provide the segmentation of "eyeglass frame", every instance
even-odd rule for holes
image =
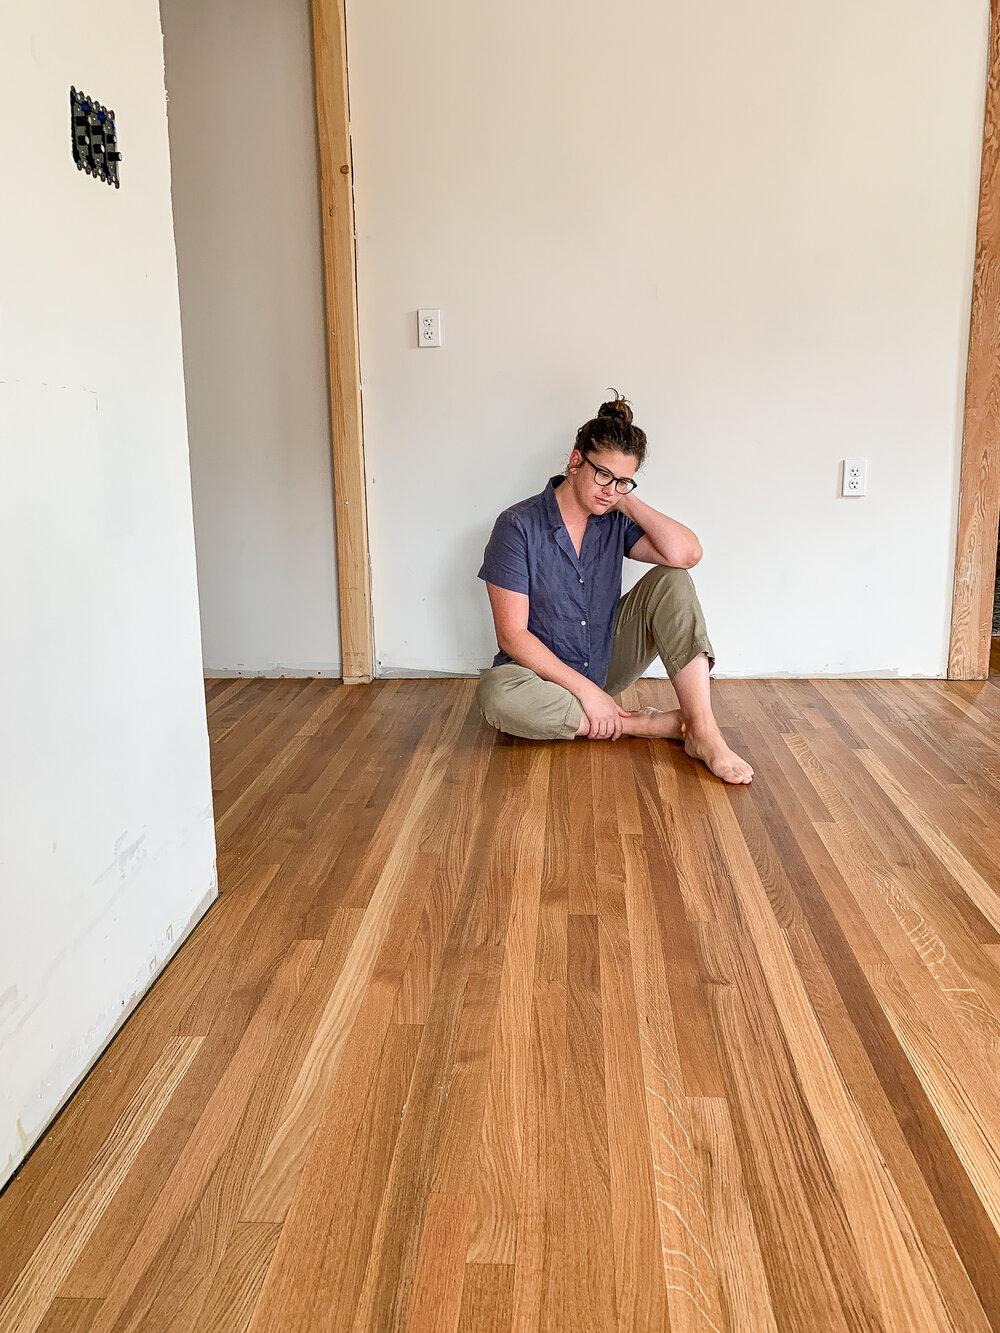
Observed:
[[[616,493],[624,495],[632,492],[638,487],[638,483],[632,478],[617,478],[607,469],[596,465],[585,453],[581,451],[581,456],[595,470],[595,482],[597,473],[603,472],[607,474],[615,484]],[[627,490],[619,490],[620,483],[629,483]],[[597,483],[602,489],[610,483]]]

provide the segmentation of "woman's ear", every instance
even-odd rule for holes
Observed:
[[[570,456],[568,464],[568,471],[573,472],[577,471],[583,463],[583,456],[580,450],[574,448]]]

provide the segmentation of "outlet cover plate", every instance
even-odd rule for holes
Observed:
[[[843,462],[842,497],[865,496],[867,489],[867,460],[845,459]]]

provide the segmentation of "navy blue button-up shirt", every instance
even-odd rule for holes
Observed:
[[[552,477],[544,491],[505,510],[496,520],[478,577],[485,581],[529,597],[528,627],[560,660],[603,688],[611,656],[615,615],[621,595],[622,559],[645,533],[641,527],[616,509],[588,518],[579,557],[565,525],[554,492],[565,477]],[[501,650],[494,659],[493,667],[513,660]]]

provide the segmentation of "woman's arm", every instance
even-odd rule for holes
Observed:
[[[639,539],[629,552],[629,557],[642,562],[690,569],[701,559],[703,551],[693,531],[641,501],[632,493],[618,499],[615,507],[644,529],[645,536]]]
[[[529,598],[525,595],[486,582],[494,620],[498,645],[502,651],[520,665],[528,668],[541,678],[562,686],[578,699],[590,724],[589,734],[592,739],[617,738],[621,731],[621,716],[629,716],[603,690],[587,677],[561,661],[537,636],[527,629]]]
[[[528,595],[511,591],[487,582],[487,588],[493,614],[499,648],[520,665],[527,667],[542,678],[563,686],[579,699],[587,688],[595,688],[592,681],[560,660],[538,637],[527,629],[529,601]]]

